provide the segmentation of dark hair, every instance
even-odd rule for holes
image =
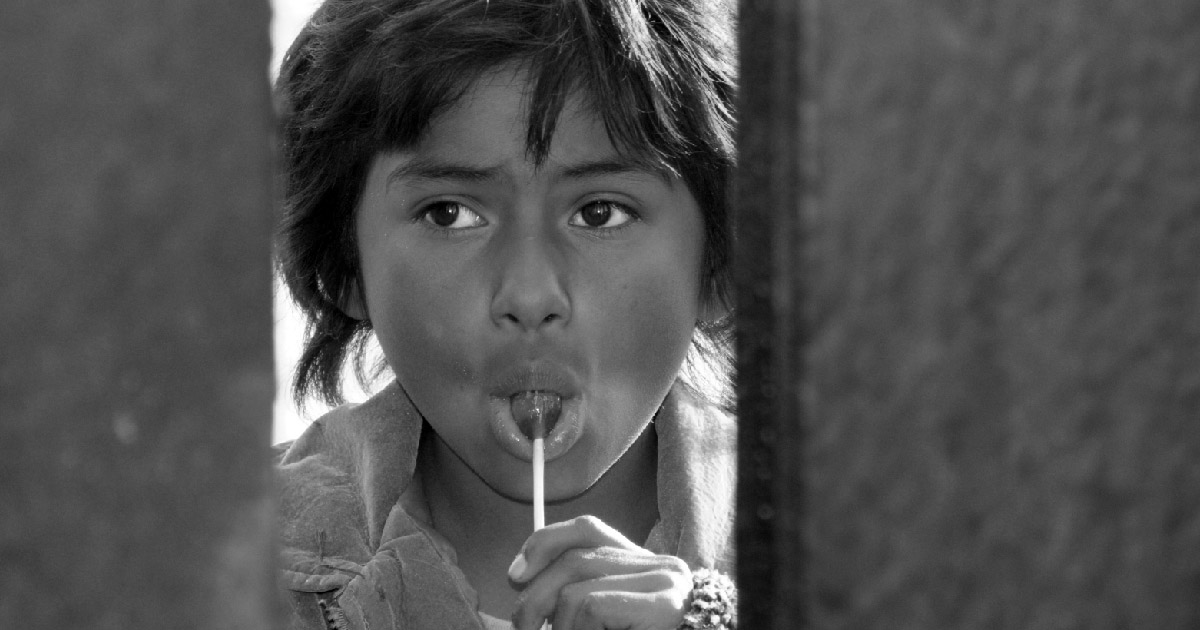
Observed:
[[[361,280],[353,219],[371,160],[380,152],[415,146],[433,118],[454,103],[478,77],[500,65],[515,62],[528,71],[532,88],[526,141],[533,160],[544,160],[566,97],[577,90],[600,117],[618,150],[648,158],[677,173],[698,201],[706,225],[702,284],[707,301],[727,311],[731,308],[728,264],[731,235],[725,189],[734,160],[732,107],[734,94],[733,15],[727,0],[325,0],[288,51],[276,87],[285,171],[283,219],[277,246],[278,267],[287,287],[310,321],[304,350],[292,384],[298,401],[312,394],[333,404],[342,401],[340,374],[347,359],[352,357],[361,380],[370,323],[351,318],[340,310]],[[704,371],[716,376],[722,403],[727,403],[730,366],[730,316],[700,325],[681,378],[698,391],[711,390],[714,383],[695,383]]]

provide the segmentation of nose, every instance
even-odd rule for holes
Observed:
[[[571,316],[571,305],[565,282],[566,278],[565,259],[560,248],[553,241],[552,234],[526,232],[499,238],[495,272],[498,278],[491,305],[491,317],[497,326],[528,332],[537,331],[556,325],[565,325]]]

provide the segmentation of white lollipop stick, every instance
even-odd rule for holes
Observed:
[[[544,484],[545,452],[545,438],[557,422],[561,409],[561,397],[554,392],[531,391],[514,395],[512,399],[512,414],[519,427],[532,442],[532,470],[534,530],[545,527],[545,507]]]
[[[532,467],[533,499],[533,518],[535,531],[545,526],[544,487],[544,438],[538,437],[533,440]]]

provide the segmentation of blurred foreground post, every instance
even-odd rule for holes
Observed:
[[[272,392],[269,238],[271,227],[268,2],[217,0],[62,2],[19,0],[6,3],[0,25],[0,253],[0,627],[18,629],[271,628],[275,609],[272,499],[268,464]]]
[[[1070,2],[1066,0],[748,1],[742,1],[742,170],[738,178],[742,453],[740,584],[748,628],[961,629],[1200,628],[1200,6],[1191,0]]]

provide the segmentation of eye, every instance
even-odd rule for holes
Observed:
[[[620,227],[633,221],[637,218],[634,212],[622,204],[605,200],[588,202],[570,218],[569,224],[574,226],[604,229],[611,229]]]
[[[464,229],[486,225],[486,221],[475,212],[463,204],[453,201],[436,201],[422,208],[419,215],[422,220],[440,228],[453,230]]]

